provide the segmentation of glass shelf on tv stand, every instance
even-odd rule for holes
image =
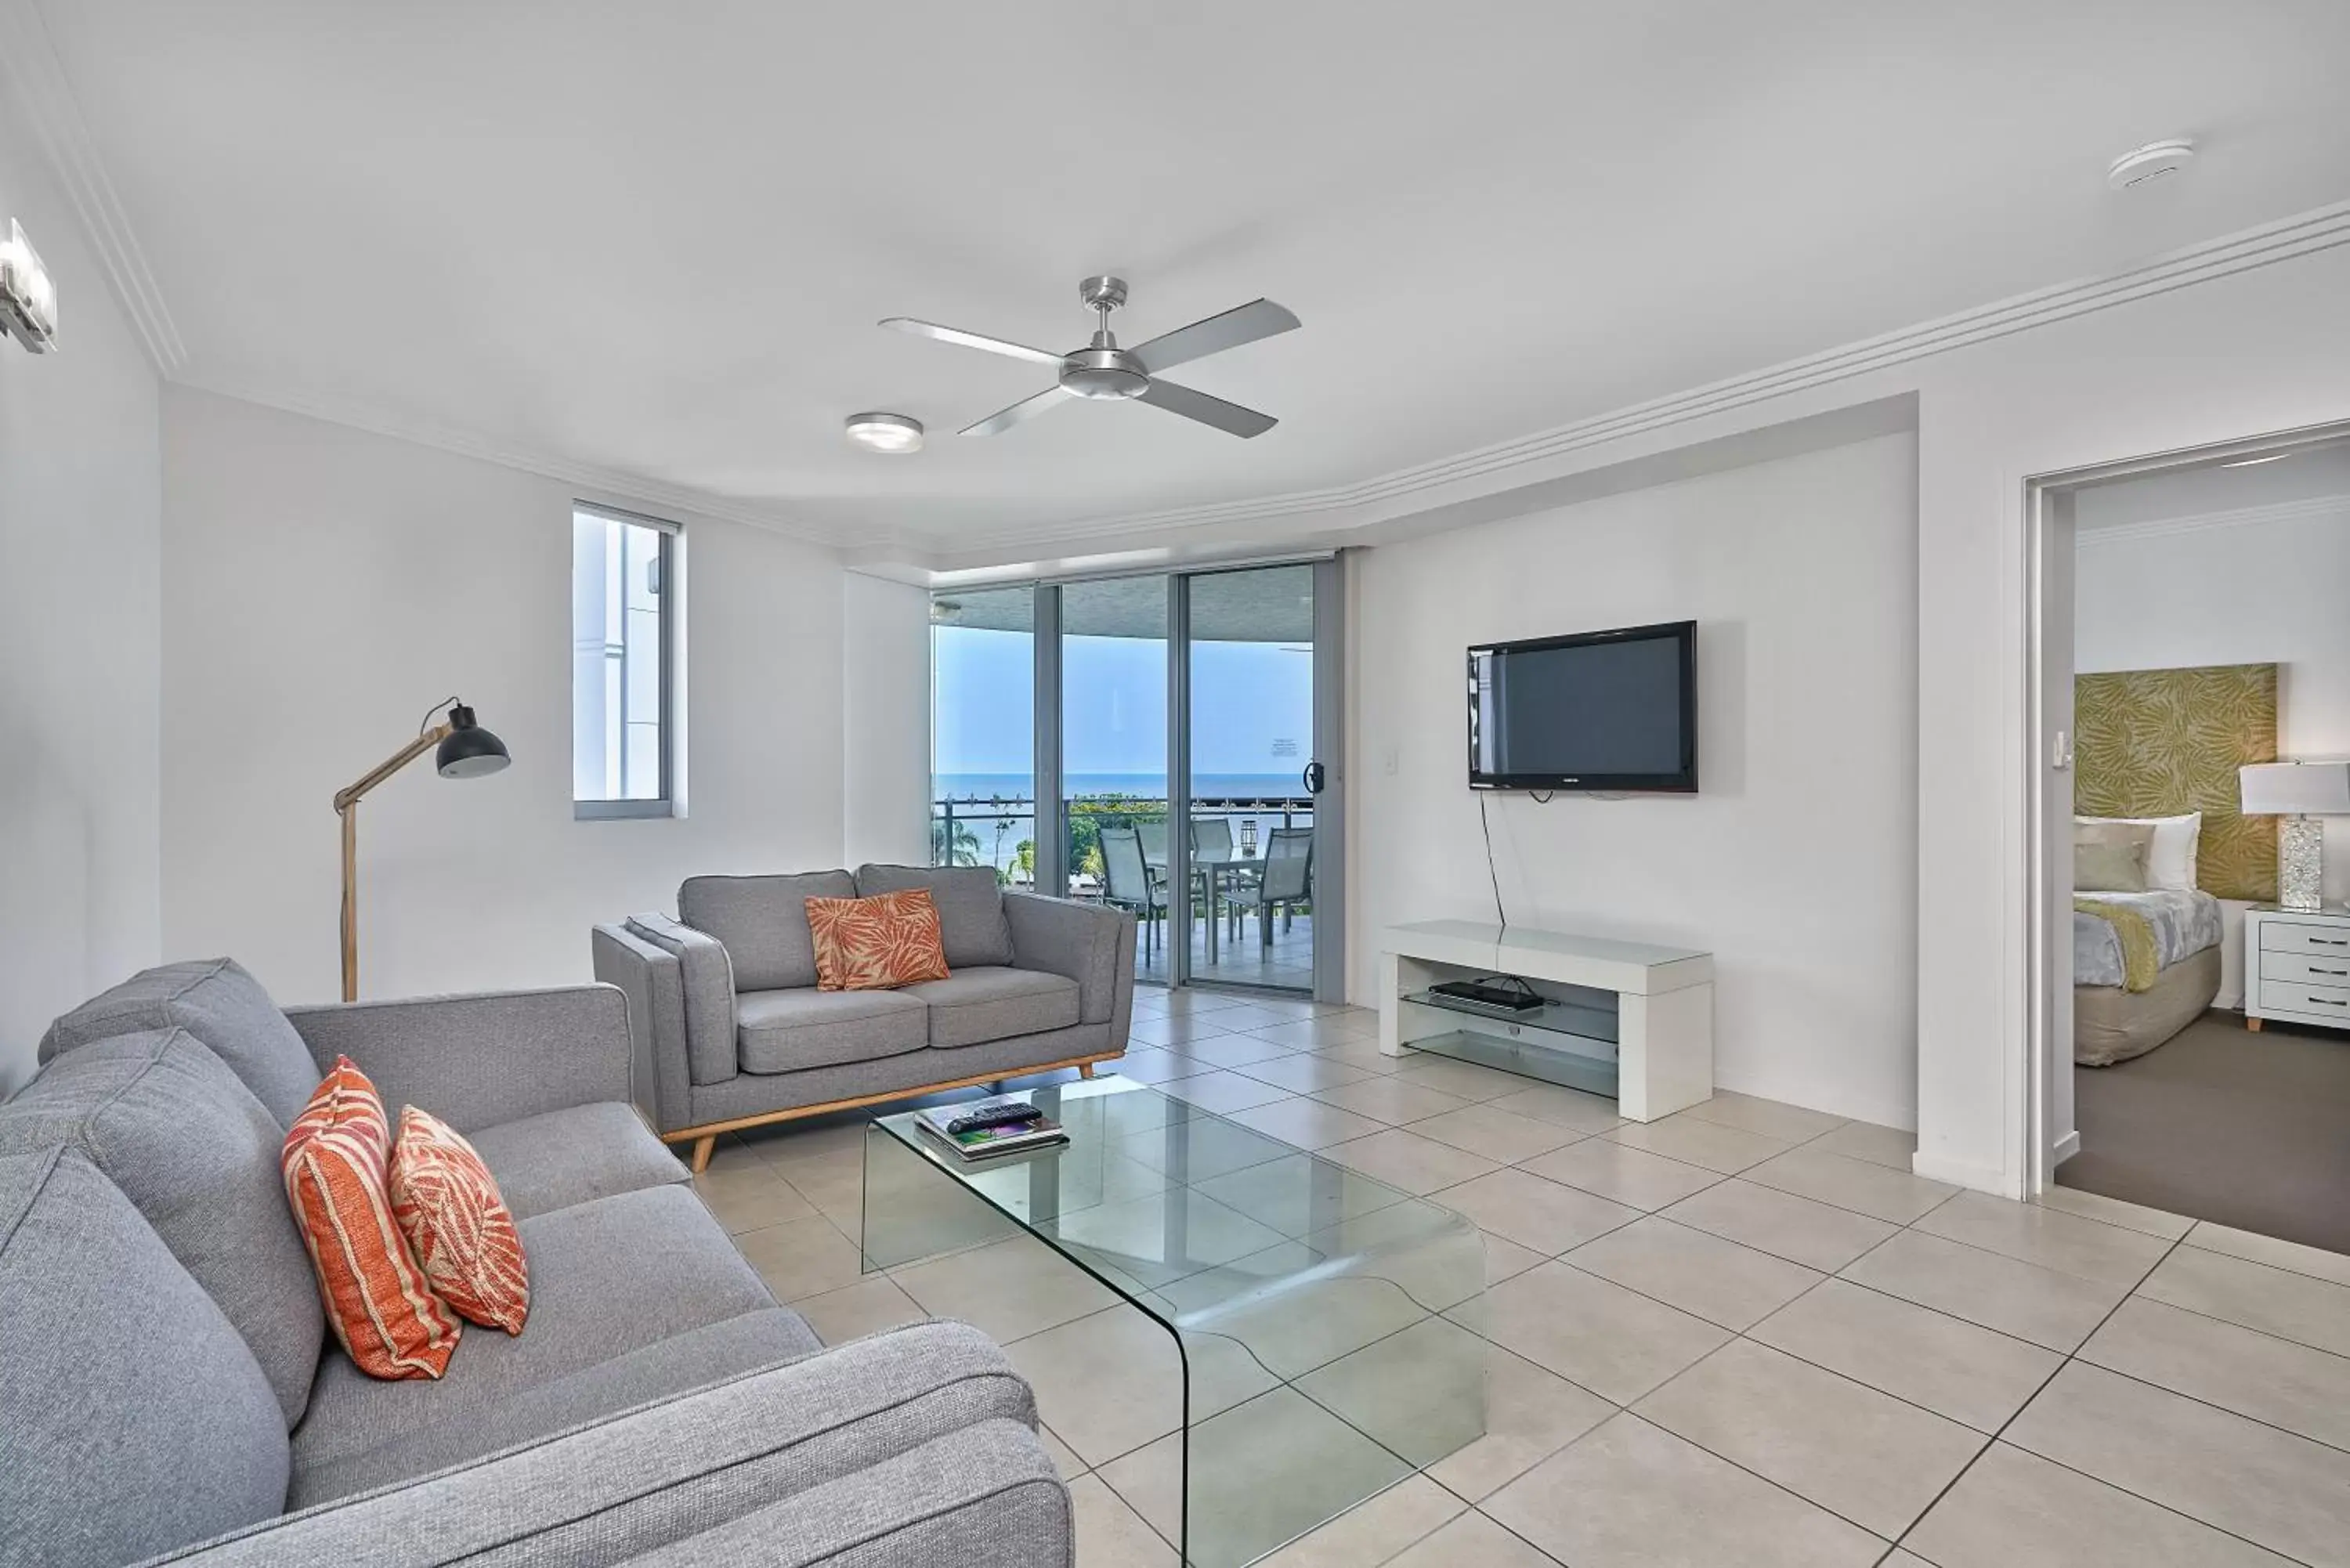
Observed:
[[[1449,1057],[1612,1098],[1618,1092],[1617,1012],[1612,1005],[1546,999],[1542,1006],[1520,1011],[1484,1006],[1426,991],[1406,993],[1401,1044],[1409,1049]]]

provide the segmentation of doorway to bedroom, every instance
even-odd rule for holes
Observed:
[[[2328,430],[2061,477],[2035,484],[2035,702],[2042,788],[2035,850],[2039,1097],[2033,1130],[2050,1199],[2116,1215],[2106,1199],[2348,1254],[2350,1248],[2350,819],[2324,839],[2324,817],[2350,807],[2350,436]]]

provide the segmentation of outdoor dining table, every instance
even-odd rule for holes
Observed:
[[[1221,891],[1230,882],[1237,883],[1242,874],[1261,871],[1262,858],[1235,849],[1227,855],[1194,849],[1190,857],[1191,873],[1201,892],[1206,921],[1205,961],[1213,965],[1218,960]],[[1165,857],[1146,857],[1146,864],[1155,871],[1165,872],[1169,867]]]

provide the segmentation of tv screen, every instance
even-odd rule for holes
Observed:
[[[1468,650],[1470,783],[1471,787],[1503,790],[1647,791],[1695,792],[1697,785],[1694,621],[1682,622],[1473,647]]]

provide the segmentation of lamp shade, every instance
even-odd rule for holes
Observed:
[[[441,741],[436,753],[436,769],[442,777],[463,779],[498,772],[509,765],[510,756],[504,744],[495,734],[478,724],[472,709],[459,703],[449,710],[450,734]]]
[[[2240,769],[2241,809],[2245,815],[2350,815],[2350,761],[2291,763],[2245,765]]]

